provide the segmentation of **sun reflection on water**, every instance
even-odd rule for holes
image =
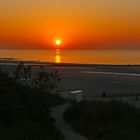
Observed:
[[[60,49],[57,49],[56,52],[55,61],[56,63],[60,63],[61,62]]]

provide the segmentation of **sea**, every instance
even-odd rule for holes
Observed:
[[[46,62],[65,63],[85,64],[98,64],[125,65],[140,65],[140,50],[62,50],[58,49],[54,50],[6,50],[2,49],[1,51],[0,49],[0,58],[3,59],[8,58],[12,58],[24,60],[35,61]]]

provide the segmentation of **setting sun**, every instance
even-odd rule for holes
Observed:
[[[56,40],[56,45],[61,45],[61,41],[60,40]]]

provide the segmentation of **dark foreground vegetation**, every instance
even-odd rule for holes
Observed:
[[[32,73],[31,72],[31,67],[26,67],[21,63],[14,72],[13,76],[9,77],[8,73],[3,72],[5,71],[0,70],[0,140],[59,140],[64,139],[62,135],[54,124],[54,120],[51,116],[51,112],[50,108],[53,106],[60,104],[64,102],[64,100],[58,96],[50,93],[56,88],[56,84],[59,79],[56,72],[51,73],[47,72],[41,67],[40,71],[32,81],[31,77]]]
[[[125,103],[117,101],[103,102],[105,101],[95,101],[91,102],[85,101],[83,101],[79,103],[74,103],[71,107],[66,110],[64,114],[64,118],[67,122],[72,124],[73,129],[82,134],[86,136],[90,140],[133,140],[140,139],[140,110]]]

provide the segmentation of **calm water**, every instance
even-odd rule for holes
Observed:
[[[140,51],[136,50],[61,50],[57,49],[59,50],[0,50],[0,57],[3,58],[18,58],[30,60],[44,61],[48,62],[52,62],[61,63],[59,62],[66,63],[75,63],[98,64],[140,64]]]

